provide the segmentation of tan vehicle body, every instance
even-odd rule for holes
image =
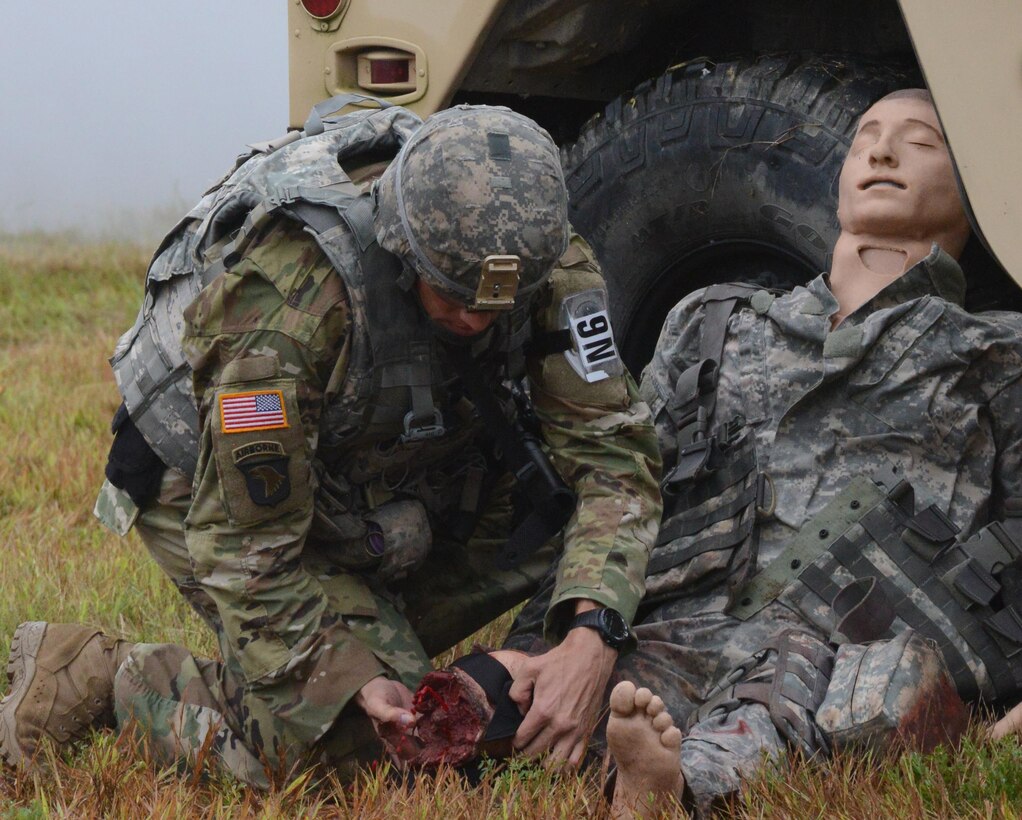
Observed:
[[[1022,148],[1022,4],[1016,0],[986,0],[976,5],[955,0],[899,0],[925,77],[935,101],[964,187],[967,191],[975,226],[981,231],[991,252],[1017,283],[1022,284]],[[981,66],[989,82],[976,84],[976,68]]]
[[[814,210],[812,194],[831,187],[857,113],[887,89],[927,82],[934,96],[970,203],[976,234],[987,250],[982,262],[996,271],[985,290],[1005,294],[1003,270],[1022,285],[1022,216],[1017,189],[1022,180],[1022,152],[1014,146],[1022,129],[1022,8],[1019,0],[985,0],[977,5],[954,0],[738,0],[711,5],[698,0],[508,0],[341,0],[336,12],[320,20],[309,15],[299,0],[290,0],[290,125],[301,128],[312,104],[344,92],[367,93],[410,108],[423,116],[457,102],[506,104],[536,118],[562,144],[575,226],[592,240],[604,264],[623,329],[657,327],[666,307],[692,288],[725,278],[745,278],[763,252],[779,275],[763,281],[783,287],[825,267],[836,224],[825,217],[834,206],[823,197]],[[691,155],[664,136],[678,123],[703,117],[710,125]],[[408,70],[398,83],[372,82],[370,64],[397,58],[407,62]],[[742,118],[767,118],[775,108],[789,109],[788,130],[765,132],[754,123],[743,133]],[[782,155],[799,140],[816,140],[817,117],[832,143],[807,148],[794,166]],[[626,357],[632,366],[640,365],[652,342],[647,332]],[[791,63],[790,55],[830,55],[824,65]],[[828,92],[825,74],[849,65],[854,67]],[[995,296],[974,307],[1022,307]],[[675,237],[691,234],[702,237],[683,248]],[[659,250],[645,262],[634,260],[652,245]],[[664,187],[666,177],[678,181],[677,195]],[[736,147],[751,155],[736,166]],[[803,76],[806,82],[784,85],[788,76]],[[778,54],[789,55],[789,65],[770,61]],[[724,63],[732,54],[757,56]],[[815,164],[815,177],[798,175]]]
[[[324,98],[347,92],[368,93],[358,84],[353,56],[371,50],[406,50],[416,56],[415,91],[378,94],[390,101],[414,110],[423,117],[448,105],[490,27],[506,0],[443,0],[439,2],[411,3],[406,0],[375,0],[341,4],[338,14],[328,22],[318,21],[306,14],[300,2],[293,0],[289,6],[290,45],[290,117],[292,126],[301,127],[311,107]]]

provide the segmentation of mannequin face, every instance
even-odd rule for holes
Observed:
[[[928,101],[910,98],[896,98],[878,102],[864,113],[840,175],[838,217],[843,231],[891,239],[941,241],[950,236],[963,243],[968,236],[969,226],[956,184],[951,160],[935,110]]]

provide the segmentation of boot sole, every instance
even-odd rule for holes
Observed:
[[[12,638],[9,660],[7,666],[7,676],[10,689],[8,693],[0,702],[0,758],[11,766],[16,766],[26,761],[29,757],[18,743],[16,729],[16,713],[34,678],[38,651],[46,631],[47,622],[24,622],[17,627]]]

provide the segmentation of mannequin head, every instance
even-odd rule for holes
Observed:
[[[934,241],[955,258],[961,253],[970,231],[956,182],[950,155],[930,95],[923,89],[908,89],[885,96],[863,114],[840,175],[838,217],[843,233],[868,237],[871,241],[886,240],[897,246],[907,243],[921,243],[927,249]]]
[[[956,182],[953,165],[933,103],[927,90],[907,89],[883,97],[863,114],[840,174],[838,215],[841,231],[835,244],[829,281],[832,292],[839,302],[839,309],[831,318],[833,327],[929,255],[934,242],[955,259],[960,256],[971,231]]]

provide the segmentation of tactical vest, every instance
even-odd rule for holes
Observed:
[[[354,511],[377,507],[398,496],[413,495],[433,514],[447,516],[456,508],[474,514],[477,500],[460,497],[464,487],[479,487],[488,468],[487,455],[478,445],[483,426],[461,383],[463,375],[453,369],[439,334],[409,289],[401,285],[402,267],[398,259],[380,248],[371,232],[373,211],[367,195],[352,205],[344,214],[345,223],[361,247],[361,265],[338,266],[348,292],[352,324],[351,353],[339,395],[329,397],[321,419],[317,459],[324,467],[318,501]],[[524,376],[524,347],[532,334],[527,301],[501,317],[481,337],[465,344],[479,363],[486,390],[499,396],[503,381]]]
[[[861,643],[895,636],[910,628],[937,644],[961,698],[995,701],[1017,696],[1022,689],[1022,499],[1007,500],[1008,519],[987,525],[967,541],[957,539],[957,529],[935,505],[916,512],[912,487],[894,475],[857,477],[816,516],[804,524],[786,548],[763,570],[756,572],[757,521],[772,514],[773,494],[769,477],[758,470],[752,433],[738,417],[710,431],[707,424],[716,402],[717,373],[729,317],[742,301],[757,306],[754,287],[724,285],[707,288],[700,342],[701,361],[680,375],[673,395],[658,397],[678,429],[676,466],[663,480],[665,515],[647,570],[647,598],[643,605],[724,585],[729,599],[725,612],[743,621],[777,601],[798,612],[834,643]]]
[[[881,484],[859,475],[801,530],[783,552],[741,589],[729,614],[745,621],[775,599],[797,611],[835,643],[860,643],[892,637],[910,627],[936,644],[963,699],[995,701],[1017,696],[1022,687],[1022,517],[1011,517],[985,526],[969,540],[957,540],[958,528],[934,505],[916,512],[912,486],[889,475]],[[1009,514],[1020,515],[1019,504],[1008,505]]]
[[[413,114],[396,106],[330,118],[270,143],[252,147],[161,242],[147,271],[145,300],[133,327],[120,338],[110,363],[131,420],[163,462],[189,475],[194,474],[198,450],[198,415],[192,389],[190,368],[181,351],[184,309],[208,283],[240,259],[249,241],[268,220],[284,216],[301,222],[345,281],[352,308],[354,329],[348,378],[340,395],[324,410],[324,453],[339,453],[356,436],[379,440],[396,436],[407,442],[441,438],[446,431],[444,413],[435,398],[447,395],[451,376],[438,365],[436,337],[412,297],[398,286],[402,263],[377,245],[373,228],[371,202],[346,175],[340,162],[362,155],[392,156],[422,122]],[[487,337],[487,355],[501,359],[500,377],[520,375],[524,367],[523,347],[531,334],[526,305],[507,314]],[[351,265],[350,238],[358,245],[357,264]]]
[[[747,301],[762,288],[737,284],[710,286],[703,297],[705,315],[700,335],[700,361],[680,374],[672,394],[660,396],[657,401],[673,422],[677,431],[675,466],[662,481],[665,514],[647,568],[645,608],[685,590],[687,594],[724,585],[731,598],[755,569],[758,516],[771,514],[772,496],[770,481],[757,468],[754,433],[739,416],[711,430],[708,424],[716,403],[717,376],[729,318],[739,304]]]

